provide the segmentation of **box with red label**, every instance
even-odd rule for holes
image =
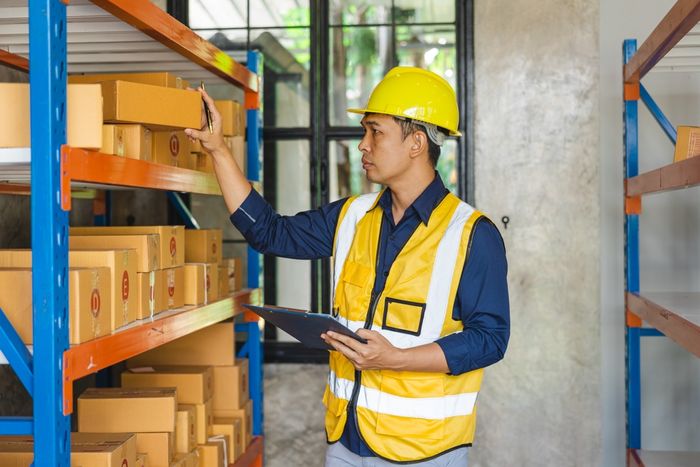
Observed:
[[[72,466],[91,467],[123,467],[136,465],[136,440],[134,435],[130,433],[71,433],[70,461]],[[33,436],[2,436],[0,440],[0,466],[7,467],[28,467],[32,464],[34,456],[34,447]]]
[[[165,278],[163,271],[151,271],[143,273],[137,273],[138,281],[138,319],[149,318],[156,314],[167,310],[167,303],[163,297],[164,287],[163,282]]]
[[[218,264],[214,263],[209,264],[203,263],[187,263],[184,267],[184,303],[187,305],[197,305],[209,303],[218,299],[218,275],[219,271]]]
[[[100,235],[132,235],[155,234],[159,236],[160,250],[160,261],[158,269],[162,269],[180,266],[184,264],[185,239],[184,226],[111,226],[107,227],[72,227],[70,230],[70,235],[87,235],[91,236]]]
[[[162,294],[168,309],[176,309],[184,306],[184,266],[165,269],[159,272],[163,275],[162,285],[163,284]]]
[[[136,288],[136,250],[123,250],[107,250],[69,251],[69,265],[74,268],[109,267],[111,276],[111,296],[102,297],[103,300],[110,299],[112,315],[110,324],[112,331],[135,320],[138,306]],[[32,251],[27,249],[10,249],[8,250],[0,250],[0,267],[30,268],[32,263]]]
[[[190,168],[190,145],[189,140],[183,131],[170,131],[162,132],[158,131],[153,133],[152,161],[161,164],[184,168]]]
[[[108,268],[87,268],[83,269],[70,269],[69,274],[69,344],[79,344],[111,333],[111,308],[110,293],[111,289],[110,272]],[[13,269],[0,269],[0,306],[25,344],[33,344],[32,283],[32,269],[11,268]]]
[[[185,261],[188,263],[220,263],[222,259],[222,229],[187,229],[185,232]]]

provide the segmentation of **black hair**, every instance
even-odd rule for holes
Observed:
[[[426,133],[428,144],[428,153],[432,164],[435,169],[436,166],[441,153],[441,147],[432,141],[428,136],[425,128],[421,125],[410,119],[393,116],[394,121],[398,123],[401,128],[402,134],[402,140],[404,140],[409,136],[418,131]],[[439,127],[438,130],[447,134],[445,130]]]

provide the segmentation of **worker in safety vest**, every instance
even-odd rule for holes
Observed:
[[[265,254],[310,259],[333,257],[333,316],[368,341],[364,343],[330,331],[322,336],[335,350],[330,352],[330,370],[323,400],[326,409],[325,424],[327,440],[326,466],[414,464],[467,466],[467,451],[475,435],[477,398],[483,378],[483,368],[502,359],[508,343],[510,327],[505,249],[499,231],[485,216],[447,190],[435,168],[446,137],[459,137],[456,93],[443,78],[419,68],[399,67],[392,69],[374,89],[366,107],[347,111],[362,114],[363,138],[358,146],[368,181],[385,186],[381,192],[350,197],[294,216],[280,216],[250,185],[229,152],[221,134],[221,118],[211,98],[202,90],[203,99],[212,110],[213,135],[206,128],[185,130],[190,138],[198,139],[210,154],[232,221],[254,248]]]

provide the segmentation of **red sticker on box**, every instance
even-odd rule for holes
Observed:
[[[179,152],[179,140],[176,134],[172,134],[170,138],[169,145],[169,147],[172,157],[176,158]]]
[[[124,301],[128,300],[129,296],[129,278],[128,271],[125,270],[123,273],[122,280],[122,300]]]
[[[100,311],[100,307],[101,303],[99,291],[98,289],[93,289],[91,293],[90,306],[90,310],[93,316],[96,318],[98,317]]]

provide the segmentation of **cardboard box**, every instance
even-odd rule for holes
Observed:
[[[173,446],[174,438],[172,433],[166,432],[161,433],[136,433],[136,448],[138,453],[143,453],[147,455],[150,467],[168,467],[174,455]]]
[[[244,440],[245,446],[248,446],[252,440],[252,431],[253,401],[249,399],[241,409],[229,410],[222,410],[220,409],[213,412],[214,417],[224,419],[233,418],[241,420],[242,428],[244,435]]]
[[[242,259],[237,257],[238,258],[224,258],[222,261],[222,265],[226,271],[229,282],[229,291],[233,292],[241,290],[243,287],[243,275],[244,273],[242,265]]]
[[[183,266],[163,270],[162,273],[164,276],[162,293],[168,309],[176,309],[184,306],[184,268]]]
[[[112,124],[105,124],[102,128],[102,146],[99,151],[104,154],[109,154],[124,157],[124,136],[121,126]]]
[[[234,159],[243,174],[247,174],[247,160],[244,140],[243,136],[234,136],[230,137],[224,137],[225,142],[229,148]]]
[[[199,128],[201,121],[201,95],[197,92],[163,87],[117,80],[101,82],[104,104],[104,121],[110,123],[140,123],[153,130],[163,130],[193,128]]]
[[[185,232],[185,263],[220,263],[222,260],[222,229],[187,229]]]
[[[228,273],[228,269],[220,265],[218,267],[218,277],[219,281],[218,290],[218,294],[219,298],[224,298],[230,296],[229,282]]]
[[[86,269],[73,269],[69,271],[69,344],[79,344],[109,334],[111,330],[111,303],[109,298],[111,293],[110,271],[106,268],[90,268]],[[32,283],[32,269],[11,268],[13,269],[0,269],[0,306],[25,344],[33,344]]]
[[[236,364],[235,353],[235,336],[233,323],[218,323],[178,339],[132,358],[127,361],[127,367],[170,365],[177,364],[188,365],[219,366],[232,366]],[[216,378],[213,383],[216,385]]]
[[[198,445],[197,450],[199,454],[199,467],[225,467],[224,454],[220,443],[210,442]]]
[[[192,263],[184,265],[184,303],[187,305],[197,305],[209,303],[218,299],[218,263],[213,263],[209,264],[203,263]]]
[[[174,460],[170,465],[170,467],[200,467],[199,456],[196,447],[192,452],[185,454],[177,454]]]
[[[153,234],[158,235],[160,246],[160,262],[157,269],[164,269],[184,265],[184,261],[185,239],[184,226],[111,226],[107,227],[72,227],[70,230],[70,235],[81,236],[99,236],[132,235],[138,235]]]
[[[101,90],[98,85],[70,85],[67,89],[67,144],[74,147],[78,147],[99,149],[102,145],[102,99]],[[0,83],[0,123],[0,147],[30,147],[30,111],[29,88],[28,83]]]
[[[204,152],[199,152],[197,153],[191,153],[191,158],[190,167],[194,170],[202,172],[211,174],[215,174],[213,159],[210,155]]]
[[[111,282],[110,295],[100,296],[101,301],[110,299],[111,318],[110,331],[118,328],[135,320],[138,305],[135,291],[136,269],[136,255],[134,250],[122,249],[124,250],[75,250],[69,252],[69,267],[74,268],[91,268],[108,267],[110,271]],[[32,250],[24,249],[16,249],[14,250],[0,250],[0,267],[31,268],[32,258]]]
[[[226,441],[227,447],[227,464],[233,463],[242,454],[243,436],[240,420],[232,418],[226,419],[222,419],[214,418],[213,424],[211,426],[209,432],[210,436],[223,436]]]
[[[137,455],[135,438],[131,433],[122,434],[84,433],[71,433],[71,466],[102,467],[122,467],[126,465],[135,465]],[[32,436],[1,436],[0,441],[0,465],[4,467],[28,467],[32,464],[34,455],[34,442]]]
[[[177,401],[181,404],[197,404],[206,402],[211,398],[213,387],[213,374],[211,367],[199,366],[160,366],[156,367],[147,367],[133,368],[122,373],[121,378],[122,387],[129,388],[175,387],[177,391]]]
[[[209,426],[211,426],[213,422],[213,416],[211,410],[211,402],[210,400],[202,404],[180,404],[178,409],[182,410],[188,407],[193,407],[195,411],[195,426],[196,440],[197,444],[202,444],[206,442],[208,438],[208,432]]]
[[[189,140],[183,131],[155,131],[153,134],[152,161],[158,163],[183,168],[190,168],[190,144]]]
[[[107,81],[112,81],[119,80],[137,83],[180,89],[186,89],[187,82],[183,80],[179,77],[167,72],[155,72],[153,73],[121,73],[99,74],[71,75],[67,77],[68,83],[101,83]]]
[[[134,249],[136,252],[136,272],[148,272],[158,269],[160,264],[160,237],[155,234],[149,234],[145,235],[78,235],[69,235],[69,249],[74,250],[113,249]]]
[[[83,432],[128,433],[145,433],[174,432],[175,426],[175,417],[177,409],[175,388],[142,388],[138,389],[118,388],[88,388],[78,399],[78,412],[77,417],[78,431]]]
[[[152,161],[153,135],[151,130],[139,124],[123,124],[118,125],[121,129],[123,137],[123,155],[128,158],[147,161]]]
[[[196,409],[191,405],[184,406],[179,406],[177,414],[175,435],[176,439],[176,453],[181,453],[185,454],[190,452],[196,448]]]
[[[144,273],[137,273],[138,281],[138,319],[150,318],[159,313],[167,310],[167,304],[163,295],[164,291],[164,287],[163,282],[165,278],[163,271],[153,271]]]
[[[241,136],[245,135],[246,121],[245,109],[242,105],[235,101],[229,100],[215,100],[215,105],[222,118],[222,131],[224,136]]]
[[[150,463],[148,463],[148,456],[145,454],[137,454],[135,464],[136,467],[151,467]]]
[[[700,127],[680,126],[677,129],[677,136],[674,154],[674,162],[676,162],[700,155]]]
[[[214,384],[212,403],[212,407],[213,411],[221,411],[236,410],[242,408],[249,399],[249,363],[247,359],[236,359],[236,366],[218,366],[212,367]]]

